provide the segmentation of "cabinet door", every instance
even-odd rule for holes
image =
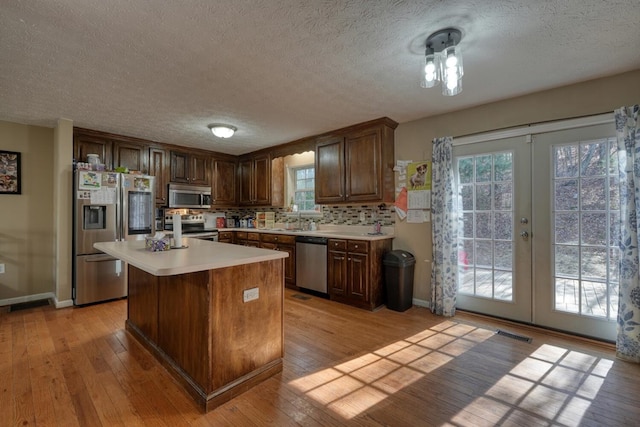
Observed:
[[[147,146],[126,142],[115,141],[113,147],[113,162],[114,168],[121,167],[125,167],[132,171],[139,171],[145,174],[148,173],[148,151]]]
[[[209,165],[209,157],[204,155],[196,154],[191,154],[189,161],[189,183],[193,184],[210,186]]]
[[[149,174],[155,177],[154,183],[155,187],[155,200],[157,205],[167,206],[167,196],[168,190],[167,186],[169,179],[169,170],[167,158],[167,153],[165,150],[156,148],[149,148]]]
[[[329,203],[343,201],[345,197],[344,184],[345,171],[344,164],[344,139],[340,136],[331,138],[319,140],[316,145],[315,162],[315,192],[316,204]]]
[[[213,205],[232,206],[236,204],[236,170],[237,166],[235,161],[219,159],[213,159],[212,188]]]
[[[253,160],[243,160],[239,162],[239,203],[242,205],[247,205],[252,204],[253,200],[252,177],[253,179]]]
[[[173,151],[171,152],[170,169],[170,176],[171,182],[182,183],[189,183],[189,157],[187,153]]]
[[[381,136],[380,128],[376,128],[352,134],[346,136],[345,141],[345,185],[346,199],[350,201],[374,201],[382,199],[382,172],[381,157],[382,153]]]
[[[277,251],[278,250],[289,253],[289,257],[285,259],[285,269],[284,273],[285,277],[285,282],[291,284],[295,284],[295,277],[296,272],[295,267],[296,266],[295,259],[295,246],[289,245],[278,245]]]
[[[78,135],[74,135],[74,157],[77,162],[87,162],[87,154],[99,154],[101,163],[104,163],[107,170],[112,170],[112,141],[93,136],[88,136],[80,134]]]
[[[335,296],[347,296],[347,259],[346,252],[331,250],[333,251],[328,251],[327,268],[328,268],[327,272],[328,290],[330,295]]]
[[[348,253],[348,279],[347,281],[348,285],[347,294],[350,299],[364,302],[368,302],[370,298],[369,293],[368,255],[355,253]]]
[[[254,159],[254,169],[253,167],[254,174],[253,178],[254,184],[254,192],[253,203],[257,205],[271,205],[271,165],[270,156],[266,156],[258,157]]]

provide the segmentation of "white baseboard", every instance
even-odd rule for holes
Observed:
[[[58,301],[54,294],[50,292],[44,293],[12,298],[0,300],[0,307],[5,306],[10,306],[14,304],[43,300],[48,299],[53,300],[54,305],[57,309],[69,307],[73,306],[73,300],[69,299],[69,300]]]
[[[60,301],[56,300],[58,299],[54,297],[54,304],[56,308],[57,309],[71,307],[73,306],[73,300],[71,299]]]
[[[44,293],[12,298],[0,300],[0,306],[6,306],[15,304],[28,302],[49,299],[55,299],[54,293],[49,292],[48,293]]]
[[[412,302],[413,305],[428,308],[430,308],[430,302],[428,301],[414,298],[413,297]]]

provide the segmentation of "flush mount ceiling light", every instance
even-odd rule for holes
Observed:
[[[461,31],[451,28],[436,31],[427,38],[425,56],[421,69],[422,78],[420,83],[422,87],[429,88],[433,87],[442,81],[442,94],[446,96],[452,96],[462,92],[462,87],[461,80],[463,73],[462,57],[458,44],[462,37]]]
[[[220,124],[209,124],[208,127],[214,135],[220,138],[229,138],[237,131],[236,127],[230,125]]]

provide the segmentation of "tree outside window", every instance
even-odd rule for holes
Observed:
[[[315,209],[315,175],[314,167],[304,167],[302,168],[298,168],[294,170],[295,181],[294,196],[294,204],[298,206],[298,210],[303,211],[311,211]]]

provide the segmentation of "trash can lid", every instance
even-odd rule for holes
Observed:
[[[415,257],[410,253],[406,251],[402,250],[393,250],[386,253],[383,257],[383,265],[390,266],[409,266],[415,264]]]

